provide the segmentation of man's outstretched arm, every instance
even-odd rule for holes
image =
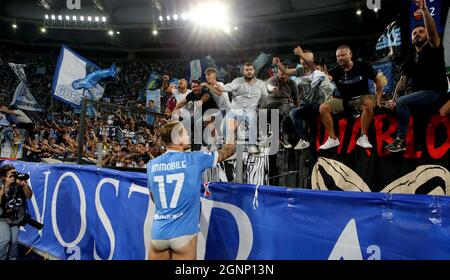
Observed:
[[[235,154],[236,149],[236,145],[234,144],[226,144],[222,149],[218,150],[218,154],[219,154],[218,158],[218,162],[224,161],[230,157]]]

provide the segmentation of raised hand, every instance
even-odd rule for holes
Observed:
[[[416,5],[419,9],[419,11],[423,13],[426,10],[428,10],[427,3],[426,5],[426,0],[414,0]]]
[[[294,50],[294,54],[298,56],[301,56],[299,55],[303,54],[303,52],[302,48],[298,45]]]

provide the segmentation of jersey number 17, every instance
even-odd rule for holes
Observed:
[[[183,185],[184,180],[185,178],[185,174],[183,173],[175,173],[177,174],[172,174],[164,176],[155,176],[154,179],[154,183],[158,183],[160,200],[161,201],[161,205],[163,209],[168,209],[167,202],[165,188],[165,183],[170,184],[172,184],[175,180],[176,182],[175,188],[170,204],[170,208],[176,208],[177,206],[178,201]]]

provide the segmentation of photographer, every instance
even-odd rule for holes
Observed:
[[[19,246],[18,241],[19,227],[25,224],[27,215],[26,206],[26,200],[32,197],[33,193],[28,185],[27,180],[30,177],[26,174],[19,174],[12,165],[6,165],[0,168],[0,180],[1,178],[0,188],[0,260],[10,259],[11,260],[17,259]]]

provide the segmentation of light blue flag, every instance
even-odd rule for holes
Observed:
[[[204,58],[206,63],[207,68],[211,67],[216,69],[217,73],[217,79],[222,81],[224,80],[226,75],[228,75],[227,71],[222,67],[219,67],[215,62],[215,61],[211,55],[209,55]]]
[[[84,78],[72,82],[72,87],[77,90],[80,89],[84,89],[88,90],[94,87],[100,80],[105,79],[110,77],[115,78],[117,74],[117,72],[115,64],[113,63],[111,67],[106,69],[100,70],[95,71],[91,73]]]
[[[267,63],[271,54],[267,54],[263,52],[261,52],[257,58],[253,62],[253,66],[255,70],[255,73],[258,73]]]
[[[190,78],[190,82],[192,82],[192,80],[200,79],[202,76],[202,68],[200,60],[194,60],[190,62],[190,71],[191,75]]]
[[[117,72],[114,65],[110,68],[102,70],[96,65],[78,54],[66,46],[63,45],[59,56],[53,79],[52,93],[53,97],[71,105],[76,107],[81,105],[82,97],[98,101],[103,97],[104,87],[101,80],[107,77],[115,76]]]

